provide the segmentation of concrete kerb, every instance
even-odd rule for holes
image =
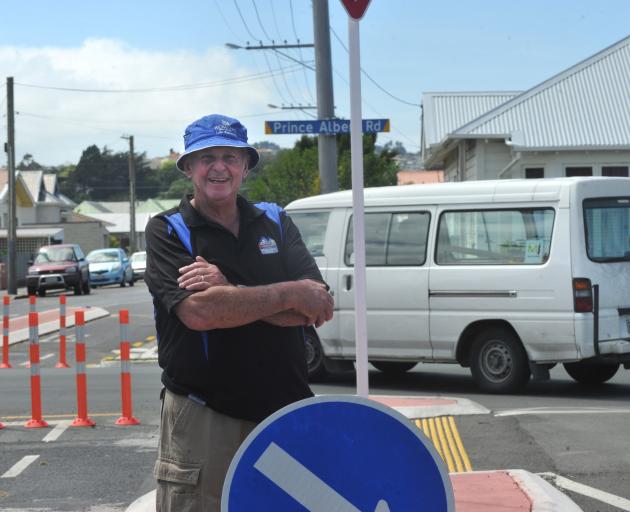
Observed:
[[[575,504],[572,500],[541,477],[537,475],[524,470],[507,470],[512,477],[529,496],[532,501],[532,512],[582,512],[581,508]]]
[[[86,307],[80,309],[83,309],[85,316],[85,321],[88,322],[111,315],[108,311],[99,307]],[[29,327],[9,332],[9,343],[10,345],[22,342],[29,339]],[[58,331],[59,329],[59,319],[58,316],[55,320],[44,322],[39,324],[39,336]],[[75,320],[74,315],[67,315],[66,320],[66,327],[69,328],[74,326]]]

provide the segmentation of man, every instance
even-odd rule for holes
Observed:
[[[333,301],[315,263],[303,244],[297,228],[279,207],[265,203],[254,206],[236,193],[248,171],[258,163],[259,155],[247,142],[247,131],[237,119],[211,114],[192,123],[185,131],[185,150],[176,165],[193,183],[194,195],[183,199],[178,207],[154,217],[146,227],[147,263],[145,279],[153,296],[164,394],[158,459],[154,471],[158,482],[157,511],[219,511],[223,481],[230,462],[239,445],[258,422],[285,405],[312,396],[307,380],[303,325],[320,325],[332,317]]]

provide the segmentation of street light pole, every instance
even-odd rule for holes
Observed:
[[[135,163],[134,152],[134,138],[133,134],[128,136],[122,136],[123,139],[127,139],[129,142],[129,174],[130,220],[129,249],[129,254],[130,254],[136,251],[136,225],[135,221],[136,203]]]
[[[16,257],[17,259],[16,240],[16,230],[17,219],[16,217],[15,162],[14,97],[13,90],[13,77],[7,77],[7,141],[6,148],[8,164],[8,191],[9,199],[7,235],[7,292],[13,295],[17,294]]]
[[[329,23],[328,0],[312,0],[313,14],[317,96],[318,119],[322,120],[334,118],[334,105]],[[320,193],[338,191],[338,181],[336,136],[318,134],[318,146],[320,186]]]

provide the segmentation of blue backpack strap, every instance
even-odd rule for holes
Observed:
[[[169,235],[174,230],[178,237],[189,253],[193,257],[195,256],[192,249],[190,228],[189,228],[184,221],[180,212],[176,212],[172,214],[164,217],[168,224],[168,231]],[[206,359],[208,359],[208,333],[202,330],[201,335],[203,342],[203,346]]]
[[[281,215],[284,211],[281,207],[274,203],[264,202],[260,202],[255,204],[256,207],[264,211],[266,216],[273,221],[279,226],[280,236],[280,240],[283,241],[283,230],[281,220]]]

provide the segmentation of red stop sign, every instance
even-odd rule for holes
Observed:
[[[356,20],[358,20],[362,18],[371,0],[341,0],[349,16]]]

